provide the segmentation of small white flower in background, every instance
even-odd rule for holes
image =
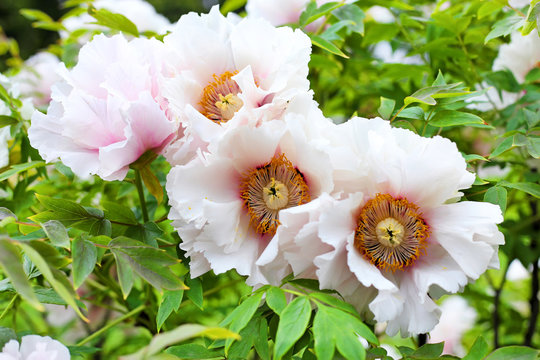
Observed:
[[[466,163],[454,143],[442,137],[424,138],[406,130],[391,128],[387,121],[356,118],[338,126],[334,134],[328,133],[328,137],[338,139],[329,149],[334,175],[334,197],[327,196],[319,209],[308,211],[309,203],[293,210],[312,220],[309,228],[302,229],[302,236],[294,237],[294,245],[310,243],[309,256],[330,245],[331,250],[315,257],[316,273],[322,288],[337,290],[362,312],[368,304],[376,322],[388,322],[387,333],[393,335],[400,331],[402,336],[428,332],[436,325],[440,311],[431,298],[459,291],[472,279],[476,279],[489,267],[498,267],[497,247],[505,241],[495,225],[503,220],[500,209],[492,204],[476,202],[456,202],[462,194],[458,190],[470,187],[475,176],[466,171]],[[281,246],[285,259],[297,259],[301,246]],[[293,270],[300,269],[290,261]]]
[[[183,241],[180,246],[190,258],[191,277],[196,277],[210,270],[218,274],[234,268],[240,274],[248,276],[247,283],[251,285],[274,283],[290,273],[290,269],[284,261],[276,267],[276,272],[267,277],[255,263],[279,229],[283,211],[314,200],[322,193],[331,191],[332,187],[330,160],[325,152],[316,148],[317,140],[311,138],[308,130],[317,125],[312,119],[296,114],[290,114],[284,121],[268,121],[257,127],[246,126],[233,129],[223,136],[218,142],[211,145],[205,158],[197,158],[188,164],[174,167],[167,176],[167,190],[171,207],[169,216]]]
[[[526,279],[530,277],[531,275],[530,273],[523,265],[518,259],[514,259],[510,264],[508,269],[506,278],[510,281],[518,281]]]
[[[391,11],[388,8],[380,6],[371,6],[366,12],[366,20],[372,19],[377,22],[380,23],[392,23],[395,21],[395,17]]]
[[[536,67],[538,67],[540,62],[540,38],[537,31],[532,31],[529,35],[523,36],[518,32],[512,34],[510,43],[501,45],[499,49],[499,53],[493,64],[493,71],[508,69],[513,73],[516,80],[520,83],[524,82],[526,74]]]
[[[443,353],[460,356],[464,356],[466,353],[462,343],[462,338],[465,332],[473,327],[477,315],[475,310],[468,304],[466,300],[459,296],[451,296],[444,299],[440,307],[442,312],[439,322],[429,334],[428,343],[435,343],[444,342],[444,346]]]
[[[61,80],[60,76],[56,72],[61,61],[53,54],[46,52],[40,52],[26,60],[20,72],[14,76],[11,80],[18,89],[22,98],[31,98],[35,107],[48,105],[51,99],[51,87],[57,82]]]
[[[511,6],[515,8],[522,8],[530,4],[531,2],[531,0],[509,0],[508,2],[510,6]]]
[[[143,0],[97,0],[91,3],[97,9],[105,9],[111,12],[123,15],[133,22],[140,32],[151,31],[159,34],[163,34],[170,30],[171,25],[167,18],[157,12],[151,4]],[[93,24],[97,20],[87,13],[76,16],[69,17],[62,21],[63,26],[69,31],[60,31],[60,36],[64,38],[68,37],[69,33],[80,29],[97,30],[106,31],[108,28]],[[82,38],[79,40],[83,43],[87,41],[87,38]]]
[[[261,18],[266,20],[275,26],[279,26],[287,24],[297,23],[302,12],[304,11],[310,0],[274,0],[270,1],[266,0],[248,0],[246,6],[246,10],[248,17],[257,18]],[[322,18],[307,26],[309,31],[316,30],[324,20]],[[316,2],[318,7],[334,0],[317,0]]]
[[[68,360],[71,358],[68,348],[58,341],[46,336],[44,337],[36,335],[28,335],[22,337],[20,345],[17,340],[11,340],[5,344],[0,355],[0,360]]]
[[[181,120],[187,134],[165,154],[171,165],[187,163],[199,150],[205,150],[209,143],[222,136],[225,130],[249,122],[261,122],[278,118],[284,113],[298,95],[312,97],[307,78],[311,47],[310,39],[299,30],[294,31],[288,27],[276,28],[263,20],[247,18],[240,20],[223,16],[216,5],[209,13],[200,15],[193,13],[182,16],[171,33],[163,39],[168,52],[166,56],[167,67],[165,72],[164,95],[172,112]]]
[[[36,111],[32,117],[32,121],[28,133],[31,144],[48,163],[60,159],[79,176],[84,177],[95,174],[106,180],[120,180],[124,178],[131,164],[147,151],[160,152],[176,135],[178,124],[166,114],[166,102],[161,98],[158,77],[161,70],[163,44],[155,39],[135,39],[128,42],[121,34],[109,38],[103,35],[98,35],[80,50],[78,64],[70,70],[64,68],[61,74],[63,81],[53,86],[52,101],[46,114]]]

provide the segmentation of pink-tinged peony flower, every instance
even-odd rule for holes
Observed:
[[[197,151],[206,149],[209,143],[222,136],[225,130],[248,123],[259,122],[280,118],[299,94],[311,98],[307,77],[311,43],[309,38],[299,30],[294,31],[289,28],[276,28],[261,19],[239,19],[223,17],[216,6],[207,14],[199,15],[192,13],[182,16],[171,33],[163,39],[168,51],[164,92],[172,112],[180,118],[186,133],[165,157],[173,164],[182,164],[190,160]]]
[[[46,114],[36,111],[33,116],[29,136],[32,145],[39,150],[41,156],[48,162],[60,159],[79,176],[84,177],[94,173],[106,180],[120,180],[124,178],[131,163],[135,161],[145,152],[150,150],[158,152],[175,136],[178,126],[164,111],[165,104],[160,95],[157,77],[161,69],[163,43],[153,39],[135,39],[128,42],[121,34],[110,38],[100,35],[81,49],[78,63],[71,71],[64,68],[61,74],[64,81],[53,87],[52,101]]]
[[[429,334],[429,343],[435,343],[444,342],[444,346],[443,353],[455,355],[463,357],[466,353],[461,342],[465,332],[473,327],[476,317],[476,311],[468,304],[466,300],[459,296],[451,296],[444,299],[441,305],[441,315],[439,323],[435,327]]]
[[[524,37],[518,32],[512,34],[510,43],[501,45],[499,49],[499,53],[493,64],[493,70],[498,70],[509,69],[514,75],[517,81],[521,83],[525,80],[525,77],[529,71],[539,66],[540,60],[540,38],[537,32],[534,31]]]
[[[20,346],[16,340],[11,340],[4,346],[0,355],[0,360],[67,360],[71,359],[69,351],[66,346],[55,340],[47,336],[44,337],[36,335],[28,335],[22,337]]]
[[[463,288],[469,280],[478,278],[487,268],[498,266],[497,248],[503,241],[503,236],[498,230],[496,224],[502,221],[501,210],[493,204],[474,202],[456,202],[462,194],[458,190],[468,188],[474,180],[474,175],[466,171],[466,164],[453,142],[441,137],[423,138],[407,130],[391,128],[388,122],[380,119],[371,120],[356,118],[338,126],[328,137],[333,146],[328,150],[331,155],[335,186],[333,196],[320,197],[320,206],[316,209],[307,209],[310,203],[294,209],[304,217],[288,223],[288,228],[294,231],[295,223],[302,225],[291,241],[278,245],[286,259],[297,259],[309,243],[307,254],[322,253],[313,259],[321,287],[338,291],[362,312],[369,303],[369,309],[377,322],[388,322],[387,333],[392,335],[400,331],[402,336],[428,332],[436,325],[440,311],[432,299],[446,293],[454,293]],[[290,262],[296,275],[302,275],[301,267]],[[305,267],[309,276],[312,272],[308,263]]]
[[[17,87],[22,98],[31,98],[35,107],[48,105],[51,99],[51,89],[54,84],[62,79],[56,72],[60,63],[59,59],[53,54],[46,52],[41,52],[29,58],[25,63],[21,71],[12,78],[13,85]]]
[[[171,25],[167,18],[157,12],[149,2],[142,0],[96,0],[91,3],[97,9],[105,9],[111,12],[123,15],[135,24],[137,28],[140,32],[151,31],[159,34],[163,34],[170,30]],[[61,38],[66,38],[71,33],[77,30],[82,29],[105,31],[108,28],[93,24],[96,20],[86,12],[80,15],[66,18],[61,22],[67,31],[60,31]]]
[[[310,137],[309,129],[317,125],[300,114],[291,114],[283,121],[268,121],[257,127],[246,126],[233,129],[217,142],[212,144],[205,158],[200,157],[185,165],[175,166],[167,177],[167,190],[171,207],[169,216],[183,241],[180,246],[190,258],[191,276],[196,277],[212,269],[216,274],[235,268],[240,274],[249,276],[247,282],[252,285],[265,284],[276,278],[280,280],[291,271],[285,262],[269,280],[255,263],[268,244],[279,230],[283,211],[314,200],[321,194],[332,190],[331,169],[328,155],[316,146],[317,140]]]
[[[301,14],[306,8],[310,0],[274,0],[270,1],[266,0],[248,0],[246,7],[248,17],[257,18],[261,18],[266,20],[275,26],[279,26],[287,24],[297,23]],[[309,25],[308,26],[308,30],[312,31],[322,24],[322,18]],[[316,0],[317,5],[318,7],[334,0]]]

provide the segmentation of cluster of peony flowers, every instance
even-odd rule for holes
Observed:
[[[27,335],[22,337],[20,345],[18,341],[15,340],[11,340],[5,344],[0,353],[0,360],[69,360],[71,357],[68,348],[59,342],[47,336],[44,337],[36,335]]]
[[[96,174],[106,180],[122,180],[132,163],[147,151],[163,154],[173,167],[167,177],[166,187],[171,208],[169,218],[182,239],[180,246],[189,258],[192,278],[211,270],[218,274],[233,269],[246,276],[249,285],[278,284],[291,272],[297,277],[317,279],[323,289],[335,289],[368,318],[387,323],[387,333],[405,335],[429,332],[437,323],[440,311],[433,299],[445,294],[458,292],[470,281],[476,279],[488,268],[498,266],[497,248],[504,240],[496,225],[503,220],[500,209],[492,204],[460,200],[461,190],[470,187],[474,180],[455,144],[444,137],[425,138],[403,129],[396,129],[386,120],[354,118],[338,126],[323,116],[309,89],[308,70],[312,42],[303,32],[285,27],[278,28],[258,18],[223,17],[216,6],[207,14],[199,15],[192,13],[182,16],[162,42],[150,39],[126,40],[121,34],[110,37],[99,35],[81,49],[78,65],[71,69],[61,68],[62,81],[54,86],[47,114],[35,111],[29,133],[31,143],[47,161],[60,159],[81,177]]]

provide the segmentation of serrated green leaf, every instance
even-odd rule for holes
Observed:
[[[39,302],[31,287],[23,268],[19,252],[15,245],[6,239],[0,239],[0,265],[5,273],[9,278],[13,286],[19,295],[38,310],[43,311],[44,307]]]
[[[83,235],[79,235],[73,239],[72,248],[73,270],[73,280],[75,288],[79,288],[87,277],[92,273],[97,261],[97,251],[96,246]]]
[[[277,331],[274,352],[274,359],[277,360],[281,359],[304,333],[305,332],[311,316],[311,307],[309,299],[305,296],[301,296],[291,301],[281,313]]]
[[[62,247],[68,249],[70,248],[70,239],[67,230],[61,222],[56,220],[50,220],[46,222],[41,224],[40,224],[47,236],[55,246]]]
[[[456,126],[460,126],[474,124],[482,124],[484,123],[483,119],[476,115],[469,113],[451,110],[442,110],[437,112],[429,122],[431,126],[441,127]]]
[[[139,37],[139,32],[136,26],[133,22],[123,15],[111,12],[105,9],[97,9],[92,6],[88,7],[88,13],[97,20],[97,24],[105,26],[111,29],[118,30],[132,35],[136,37]]]

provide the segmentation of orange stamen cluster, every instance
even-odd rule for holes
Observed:
[[[279,210],[296,206],[309,202],[311,200],[308,187],[303,176],[297,168],[286,158],[284,154],[273,157],[271,161],[266,164],[249,171],[242,178],[240,184],[240,195],[244,202],[246,208],[250,217],[250,222],[257,232],[261,234],[265,234],[274,235],[279,225]]]
[[[199,104],[201,108],[201,113],[209,119],[218,123],[225,122],[231,119],[236,111],[238,111],[243,105],[243,101],[236,95],[241,92],[238,84],[231,78],[238,73],[238,71],[232,72],[227,71],[220,75],[213,75],[214,81],[209,83],[204,89]]]
[[[424,251],[430,232],[429,227],[422,217],[418,207],[404,198],[395,198],[388,194],[377,194],[374,198],[368,201],[363,207],[358,218],[358,225],[355,233],[354,246],[363,256],[380,269],[394,271],[403,269],[413,264]]]

